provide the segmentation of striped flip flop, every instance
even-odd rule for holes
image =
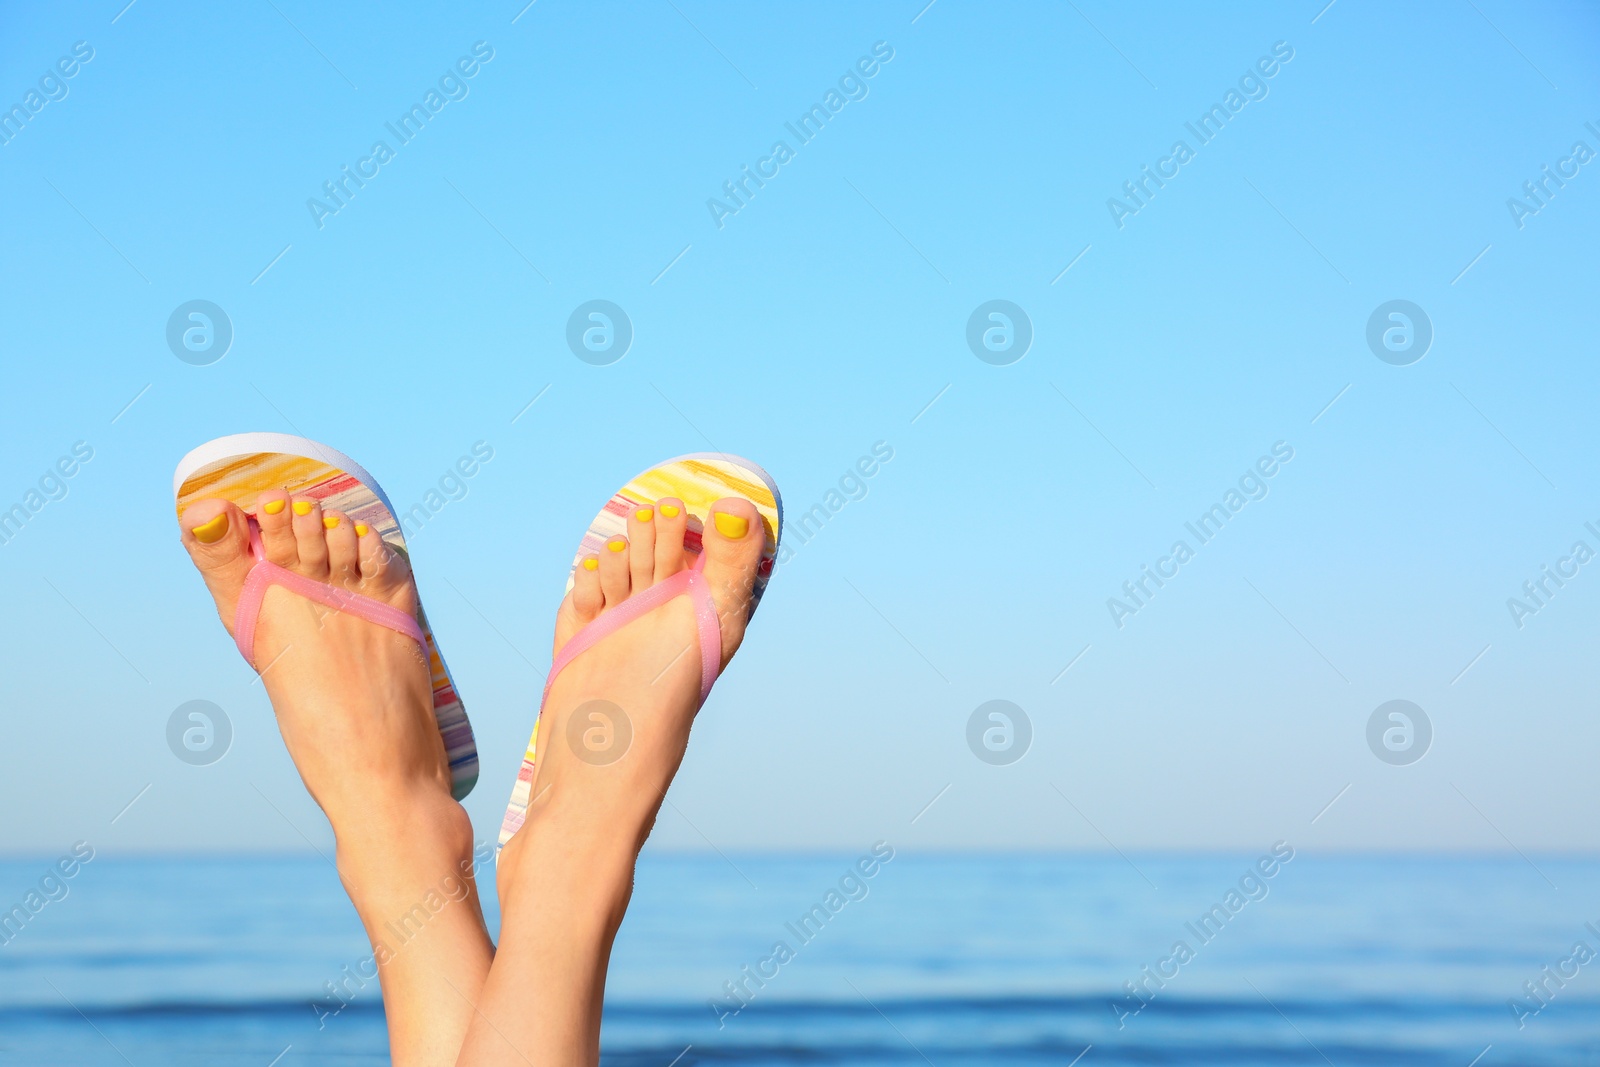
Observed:
[[[585,556],[597,555],[611,538],[626,534],[628,517],[636,508],[654,508],[662,497],[676,497],[684,503],[688,518],[683,547],[695,557],[690,566],[593,620],[570,639],[558,653],[547,678],[544,696],[563,668],[585,650],[623,626],[676,596],[687,595],[695,600],[702,672],[701,703],[706,699],[720,666],[721,645],[720,624],[700,569],[703,564],[701,531],[712,504],[727,496],[741,496],[756,504],[766,536],[749,610],[753,613],[771,577],[782,527],[782,500],[776,485],[764,470],[748,460],[720,453],[696,453],[669,460],[637,476],[614,494],[594,519],[580,541],[566,583],[567,593],[574,587],[576,570]],[[539,731],[537,719],[502,824],[498,845],[502,846],[523,826],[535,770]]]
[[[200,499],[227,498],[251,517],[251,550],[257,560],[240,597],[234,630],[242,654],[254,667],[253,646],[256,618],[267,587],[276,584],[337,610],[346,611],[413,637],[426,648],[432,678],[434,713],[449,760],[453,795],[459,800],[470,792],[478,777],[478,757],[471,726],[419,602],[416,620],[377,601],[288,572],[263,559],[253,513],[260,492],[279,489],[315,498],[326,509],[341,511],[376,530],[390,546],[410,559],[395,510],[379,484],[358,464],[335,450],[300,437],[273,433],[250,433],[221,437],[197,448],[181,459],[173,479],[178,514]]]

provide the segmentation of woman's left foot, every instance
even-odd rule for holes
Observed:
[[[498,874],[503,901],[509,900],[530,827],[558,821],[561,833],[615,843],[631,866],[684,755],[701,696],[701,652],[691,597],[677,596],[607,636],[566,665],[550,689],[539,719],[540,752],[524,827],[505,846]],[[626,536],[612,537],[599,552],[579,561],[572,589],[558,609],[555,642],[556,653],[585,626],[696,562],[683,544],[689,516],[680,499],[664,498],[629,515]],[[713,503],[702,530],[703,575],[719,617],[721,641],[717,671],[723,670],[742,643],[767,532],[754,503],[731,496]]]
[[[691,596],[680,594],[598,640],[564,666],[550,688],[539,717],[539,755],[524,823],[503,848],[497,873],[502,911],[500,950],[462,1052],[461,1064],[597,1064],[602,999],[611,946],[628,904],[637,855],[686,750],[689,732],[702,697],[700,633]],[[684,546],[688,515],[680,499],[663,498],[630,514],[626,536],[613,538],[576,569],[574,587],[558,610],[556,654],[585,626],[696,562]],[[748,619],[767,532],[756,505],[740,497],[719,499],[704,518],[702,572],[720,621],[721,649],[710,650],[720,671],[739,648]]]

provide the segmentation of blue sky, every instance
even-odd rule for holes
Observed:
[[[1579,4],[1309,2],[1196,10],[961,2],[728,9],[699,2],[467,4],[440,11],[327,10],[291,0],[228,7],[117,1],[10,8],[0,18],[0,103],[54,94],[0,150],[7,223],[0,282],[8,404],[0,429],[0,498],[17,503],[80,441],[93,452],[0,550],[0,634],[9,671],[5,851],[60,852],[81,838],[114,850],[302,849],[328,835],[281,748],[263,695],[225,636],[174,535],[168,486],[176,459],[210,437],[253,429],[300,433],[351,453],[409,507],[479,441],[495,456],[411,542],[425,601],[477,728],[484,776],[468,804],[481,838],[493,837],[535,709],[554,613],[575,539],[607,495],[643,466],[712,448],[753,457],[777,478],[793,517],[821,502],[879,441],[894,454],[777,572],[750,641],[708,705],[655,841],[681,849],[857,849],[883,838],[915,848],[1260,849],[1279,839],[1330,849],[1556,850],[1600,847],[1594,696],[1600,566],[1583,567],[1518,626],[1506,603],[1600,526],[1593,423],[1600,162],[1562,164],[1579,141],[1600,152],[1599,15]],[[172,709],[197,698],[221,705],[234,727],[231,751],[209,767],[180,763],[164,740]],[[635,334],[624,359],[596,367],[567,348],[568,316],[595,298],[623,307]],[[968,716],[996,698],[1022,707],[1034,736],[1021,761],[993,767],[967,749]],[[1368,717],[1395,698],[1423,707],[1434,737],[1420,762],[1394,767],[1367,748]],[[196,298],[221,306],[234,330],[225,358],[195,367],[167,347],[168,317]],[[967,348],[967,318],[990,299],[1021,306],[1034,335],[1023,359],[997,367]],[[1368,317],[1397,298],[1421,306],[1434,332],[1424,359],[1397,367],[1367,347]],[[1184,529],[1278,446],[1294,453],[1203,546]],[[1120,629],[1106,603],[1181,540],[1194,554]],[[1165,158],[1182,139],[1193,155],[1132,215],[1107,204]],[[1546,166],[1578,168],[1532,215],[1507,207]],[[707,206],[747,165],[772,175],[734,214]],[[1239,108],[1206,144],[1186,128],[1244,80]],[[370,175],[334,214],[307,205],[348,166]],[[433,90],[442,105],[405,144],[386,128]],[[837,88],[841,106],[808,142],[786,128]],[[59,83],[50,74],[79,41],[94,51]]]

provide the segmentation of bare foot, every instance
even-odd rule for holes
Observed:
[[[582,818],[636,855],[683,757],[701,693],[701,656],[691,598],[681,595],[661,605],[582,653],[562,670],[550,690],[540,714],[541,755],[531,793],[527,822],[546,817],[553,806],[573,806],[562,818]],[[688,516],[680,500],[664,497],[652,508],[638,508],[628,519],[628,535],[612,538],[598,554],[584,559],[574,574],[574,585],[557,612],[555,654],[586,625],[658,583],[693,565],[694,556],[683,548]],[[717,611],[722,636],[718,674],[728,664],[743,640],[766,534],[758,509],[748,500],[730,496],[714,503],[702,533],[703,573]],[[506,844],[500,867],[502,886],[515,876],[519,833]],[[601,731],[599,749],[571,742],[591,730]]]
[[[451,795],[450,768],[433,709],[432,681],[425,653],[413,638],[364,619],[330,609],[273,585],[263,598],[252,651],[292,760],[336,833],[339,872],[371,938],[388,1011],[394,1063],[453,1063],[472,1010],[462,996],[477,997],[492,954],[472,878],[472,832],[469,817]],[[278,492],[263,493],[255,506],[265,558],[294,573],[381,602],[416,617],[417,594],[406,560],[370,529],[337,512],[324,512],[314,498]],[[191,504],[180,518],[182,541],[209,588],[224,626],[233,634],[237,604],[254,559],[249,552],[249,516],[228,500],[206,499]],[[410,917],[403,943],[394,931]],[[441,981],[461,988],[454,994]]]
[[[694,604],[690,596],[676,596],[579,653],[555,678],[539,715],[540,752],[525,820],[502,850],[497,875],[503,914],[500,949],[459,1061],[463,1064],[598,1064],[600,1015],[610,948],[631,895],[634,863],[683,756],[701,698],[702,666]],[[614,538],[575,571],[575,585],[558,610],[556,654],[586,625],[692,564],[684,545],[687,515],[681,500],[665,498],[630,514],[626,536]],[[715,668],[724,668],[742,643],[767,532],[755,504],[732,496],[715,502],[705,520],[702,572],[719,618],[722,639]],[[600,743],[592,747],[580,739],[590,730],[600,731]]]
[[[450,792],[445,749],[431,714],[431,682],[425,655],[413,639],[355,616],[342,614],[276,586],[267,591],[258,620],[253,656],[275,710],[284,739],[308,789],[335,824],[336,831],[363,808],[385,800],[386,790]],[[372,530],[337,512],[324,513],[315,499],[278,492],[262,494],[255,507],[266,559],[297,574],[385,603],[415,617],[417,598],[408,563]],[[232,503],[215,498],[194,503],[181,518],[183,542],[213,597],[224,625],[233,635],[237,602],[245,579],[255,561],[249,554],[248,516]]]

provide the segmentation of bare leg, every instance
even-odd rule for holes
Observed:
[[[400,1065],[454,1063],[493,955],[473,881],[471,826],[465,811],[451,798],[448,762],[432,713],[431,683],[426,662],[414,641],[371,622],[327,610],[276,586],[264,598],[255,644],[255,662],[269,665],[263,680],[288,749],[306,786],[329,819],[336,837],[338,871],[370,937],[388,1018],[393,1062]],[[415,614],[416,593],[407,564],[372,531],[337,513],[323,514],[315,500],[264,493],[259,510],[264,550],[271,561],[307,577],[340,586]],[[249,569],[247,517],[233,504],[215,498],[190,505],[180,520],[182,541],[214,597],[223,622],[231,631],[238,597]],[[334,979],[345,998],[373,973],[357,964],[355,976]]]
[[[598,1064],[601,1009],[611,947],[631,895],[635,860],[684,754],[700,695],[700,668],[691,603],[681,596],[655,609],[583,653],[560,674],[540,715],[541,755],[525,824],[502,852],[497,879],[504,911],[500,944],[459,1062],[568,1067]],[[658,514],[672,509],[677,522],[652,524],[649,552],[639,550],[645,539],[630,525],[631,547],[602,552],[595,568],[579,568],[576,586],[558,612],[557,649],[588,621],[685,566],[680,501],[658,501]],[[723,667],[741,643],[764,537],[755,505],[730,497],[715,504],[703,535],[706,575],[721,619]],[[631,724],[632,742],[621,758],[603,764],[587,759],[565,741],[574,714],[588,715],[598,699],[619,710]]]
[[[471,1019],[471,1004],[487,976],[494,950],[485,927],[472,870],[471,825],[464,811],[445,793],[448,808],[408,783],[375,815],[370,809],[357,820],[330,815],[338,841],[337,862],[341,878],[371,942],[386,1013],[392,1063],[399,1065],[454,1064]]]

